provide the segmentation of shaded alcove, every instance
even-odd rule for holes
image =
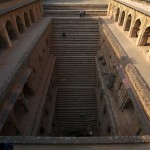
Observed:
[[[7,121],[4,125],[0,133],[1,136],[7,136],[20,135],[20,133],[15,126],[14,127],[10,121]]]
[[[16,31],[14,28],[12,23],[10,22],[12,21],[7,21],[6,24],[6,29],[9,37],[11,41],[17,40],[18,38]]]
[[[146,28],[143,35],[141,39],[141,41],[139,45],[146,46],[150,46],[150,26]]]
[[[130,30],[131,22],[132,19],[131,14],[129,14],[126,21],[124,29],[125,31],[129,31]]]
[[[131,31],[131,37],[137,38],[139,34],[140,30],[141,23],[140,19],[137,19],[135,22],[135,23],[132,30]]]
[[[23,117],[24,114],[27,110],[25,106],[22,102],[21,99],[18,99],[14,106],[14,111],[17,121],[20,121]]]
[[[29,18],[27,14],[28,13],[24,13],[24,18],[26,27],[29,28],[31,26]]]
[[[30,14],[31,22],[34,23],[35,23],[35,17],[32,10],[30,8]]]
[[[18,28],[19,33],[24,33],[25,31],[24,25],[23,24],[19,16],[17,16],[16,19],[16,21]]]

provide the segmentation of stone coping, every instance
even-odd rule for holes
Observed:
[[[134,9],[149,16],[150,16],[150,5],[142,4],[134,1],[128,0],[113,0],[115,1],[124,4],[122,5],[126,5],[126,6]]]
[[[108,1],[110,0],[43,0],[43,4],[108,4]]]
[[[19,136],[0,136],[0,143],[4,143],[21,144],[46,144],[57,145],[55,144],[64,145],[68,145],[72,144],[77,145],[86,144],[84,145],[91,144],[128,144],[145,143],[150,143],[150,136],[148,135],[144,135],[146,136],[111,136],[93,137],[44,137],[36,136],[38,137],[28,136],[23,136],[25,137]]]
[[[96,6],[101,7],[108,7],[108,4],[91,4],[77,3],[43,3],[44,8],[46,6],[55,6],[53,7],[57,6],[64,7],[68,7],[75,6],[73,7],[77,6],[76,7],[82,6],[86,6],[84,7],[89,6],[93,6],[98,7]]]
[[[34,2],[38,0],[25,0],[26,1],[18,4],[17,4],[14,6],[4,9],[0,9],[0,15],[4,14],[19,8]]]
[[[26,62],[26,60],[30,55],[39,41],[40,38],[44,33],[49,25],[51,21],[51,18],[47,17],[46,17],[42,19],[38,23],[33,25],[25,35],[18,40],[12,48],[8,49],[6,49],[6,53],[1,57],[0,62],[0,71],[0,107],[2,104],[5,100],[3,96],[7,91],[7,89],[11,86],[17,75],[19,73],[23,66]]]

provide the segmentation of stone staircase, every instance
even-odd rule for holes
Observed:
[[[56,82],[58,90],[57,100],[56,105],[56,117],[58,128],[58,132],[61,133],[61,136],[65,135],[66,136],[84,136],[88,135],[91,130],[93,135],[97,135],[97,110],[95,93],[96,79],[96,74],[95,61],[94,57],[96,54],[99,47],[99,40],[98,21],[93,18],[81,18],[83,19],[75,18],[58,18],[53,20],[53,26],[52,49],[52,53],[57,56],[56,63]],[[66,32],[66,36],[62,36],[62,32]]]
[[[80,10],[84,10],[86,11],[85,13],[85,17],[92,17],[105,16],[107,13],[107,7],[109,7],[105,4],[56,4],[48,3],[50,4],[45,3],[43,4],[44,16],[59,17],[79,17],[79,12]]]

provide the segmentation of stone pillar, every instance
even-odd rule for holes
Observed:
[[[145,40],[143,36],[144,36],[144,34],[146,27],[147,23],[146,25],[147,20],[146,15],[142,21],[142,23],[140,27],[140,31],[137,41],[136,40],[136,45],[144,45],[144,40]]]
[[[124,18],[123,27],[124,32],[125,30],[126,25],[128,22],[127,23],[128,17],[128,13],[126,13]]]
[[[110,16],[110,13],[112,5],[110,1],[109,2],[107,12],[107,16]]]

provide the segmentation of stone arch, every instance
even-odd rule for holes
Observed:
[[[15,104],[14,107],[14,113],[17,120],[18,121],[20,121],[22,117],[25,112],[26,110],[27,112],[26,108],[22,102],[22,100],[20,99],[18,99]]]
[[[35,23],[35,17],[31,8],[29,13],[30,13],[31,22],[34,23]]]
[[[17,40],[18,38],[16,31],[11,21],[8,20],[6,23],[6,29],[9,37],[11,41]]]
[[[7,121],[4,125],[2,129],[1,130],[0,135],[3,136],[10,136],[19,135],[19,132],[15,126],[14,127],[10,121]]]
[[[21,20],[19,16],[17,16],[16,19],[16,25],[17,23],[19,33],[24,33],[25,31],[24,25]]]
[[[130,116],[133,116],[134,112],[134,106],[130,98],[127,98],[127,99],[123,106],[123,111],[125,108]]]
[[[25,24],[28,29],[30,26],[31,26],[29,18],[26,12],[25,11],[24,16]]]
[[[7,42],[3,35],[1,31],[0,32],[0,50],[3,49],[8,48]]]
[[[132,17],[130,13],[127,17],[126,23],[125,24],[124,31],[129,31],[130,30]]]
[[[125,16],[125,11],[122,11],[120,18],[119,24],[117,25],[122,26],[123,25]]]
[[[23,91],[23,95],[24,93],[25,98],[27,98],[34,95],[34,92],[29,82],[27,81],[24,86]]]
[[[137,38],[139,34],[140,31],[141,21],[140,19],[137,19],[135,22],[131,32],[131,37],[133,37]]]
[[[145,45],[146,46],[150,46],[150,26],[146,28],[143,34],[140,42],[139,45],[144,46]]]
[[[119,18],[120,10],[120,8],[117,8],[115,16],[115,21],[117,22]]]

